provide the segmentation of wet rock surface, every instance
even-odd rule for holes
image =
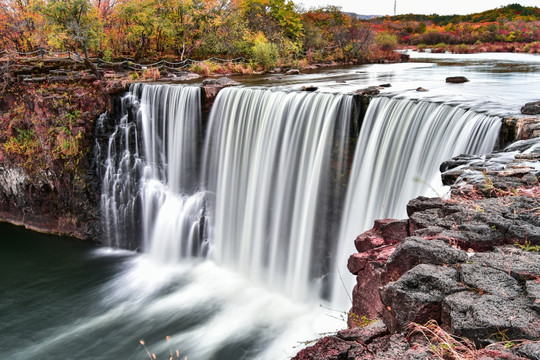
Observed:
[[[357,278],[348,324],[351,329],[338,332],[340,351],[336,357],[325,357],[325,348],[318,343],[300,353],[295,359],[424,359],[434,357],[437,344],[427,343],[424,337],[416,337],[411,330],[412,323],[425,324],[435,320],[441,329],[452,335],[468,338],[472,341],[472,358],[485,359],[539,359],[540,352],[540,186],[540,139],[517,141],[503,151],[483,156],[459,156],[444,163],[441,167],[443,182],[451,187],[449,199],[419,197],[410,201],[407,207],[408,220],[378,220],[371,229],[360,235],[354,242],[358,252],[349,258],[349,269]],[[365,339],[353,336],[373,328],[374,324],[364,328],[355,328],[362,316],[381,319],[375,325],[388,329]]]

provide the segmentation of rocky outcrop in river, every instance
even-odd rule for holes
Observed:
[[[420,197],[410,201],[407,207],[408,220],[376,220],[374,227],[361,235],[355,241],[357,252],[349,258],[348,268],[357,278],[348,324],[350,329],[323,339],[298,354],[294,359],[424,359],[441,352],[450,356],[450,349],[460,347],[455,338],[446,344],[432,334],[441,331],[448,335],[471,339],[467,349],[470,358],[495,359],[540,359],[540,189],[540,139],[518,141],[504,151],[484,156],[459,156],[441,165],[445,185],[451,185],[450,199]],[[365,328],[359,327],[365,318],[380,319]]]

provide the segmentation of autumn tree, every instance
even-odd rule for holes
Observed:
[[[96,10],[92,5],[89,0],[48,0],[36,4],[36,9],[44,15],[49,29],[49,34],[48,43],[57,48],[62,48],[77,52],[80,51],[84,54],[84,64],[100,79],[101,75],[89,59],[89,50],[100,42],[98,41],[101,31],[101,25]]]

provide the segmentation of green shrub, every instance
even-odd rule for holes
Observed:
[[[398,42],[397,37],[396,35],[384,32],[381,32],[377,33],[374,39],[375,47],[383,51],[390,51],[394,50],[397,46]]]
[[[252,49],[252,57],[254,62],[265,70],[268,70],[276,66],[279,54],[277,46],[275,44],[271,43],[262,35],[257,36],[254,42]]]

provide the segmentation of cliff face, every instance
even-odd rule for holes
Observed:
[[[33,82],[21,81],[10,84],[0,96],[0,220],[9,222],[42,232],[70,235],[83,239],[99,239],[100,228],[99,205],[99,181],[95,175],[93,156],[95,122],[99,115],[108,109],[111,95],[122,89],[121,85],[89,79],[70,83],[47,81]]]

